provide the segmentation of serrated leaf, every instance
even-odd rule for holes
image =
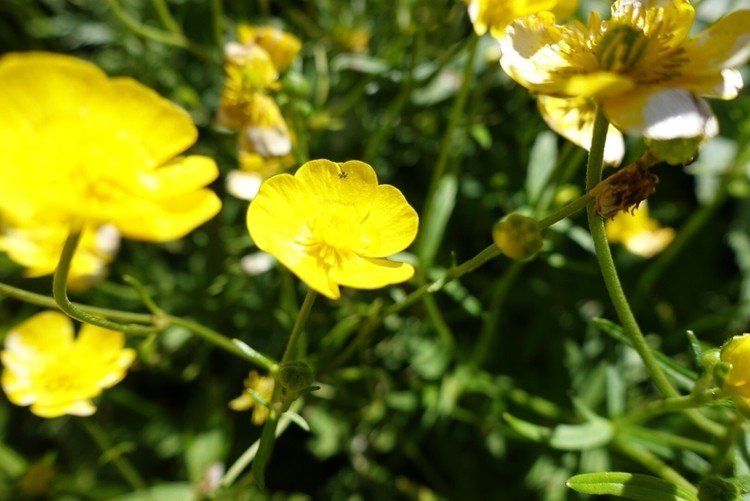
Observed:
[[[611,495],[638,501],[698,501],[696,494],[684,488],[658,478],[647,475],[622,472],[603,472],[601,473],[590,473],[577,475],[568,479],[567,486],[580,493],[598,495]]]

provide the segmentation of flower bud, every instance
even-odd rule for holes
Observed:
[[[692,162],[697,154],[700,146],[705,141],[704,137],[700,136],[691,138],[678,138],[666,140],[645,139],[651,154],[657,159],[672,165],[686,165]]]
[[[278,380],[284,388],[295,393],[309,387],[313,382],[313,376],[312,371],[309,365],[302,361],[291,361],[283,363],[280,367],[278,374]]]
[[[536,220],[516,213],[512,213],[501,220],[493,227],[493,239],[497,247],[507,256],[515,260],[524,260],[530,258],[542,248],[542,239],[541,230]]]
[[[721,348],[720,361],[713,369],[714,377],[723,390],[730,394],[738,409],[746,416],[750,416],[750,334],[744,334],[732,338]]]

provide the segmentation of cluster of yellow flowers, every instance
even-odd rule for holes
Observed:
[[[293,62],[301,49],[301,42],[292,35],[270,26],[255,27],[242,25],[238,29],[238,42],[230,42],[225,47],[225,63],[226,81],[216,122],[229,129],[239,131],[238,158],[240,169],[230,172],[227,178],[227,190],[238,198],[249,200],[254,198],[263,180],[293,165],[292,146],[292,136],[279,107],[270,92],[280,88],[279,77]]]

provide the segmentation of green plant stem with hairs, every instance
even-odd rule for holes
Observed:
[[[280,419],[286,409],[283,408],[284,390],[278,378],[276,378],[268,416],[262,431],[252,470],[252,476],[256,483],[261,489],[265,489],[265,472],[273,450],[276,438],[276,429]],[[317,294],[314,290],[309,288],[301,306],[281,360],[280,365],[292,361],[301,359],[304,355],[298,352],[298,344],[308,319]]]

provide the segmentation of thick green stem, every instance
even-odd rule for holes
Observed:
[[[611,253],[607,239],[603,219],[596,214],[594,204],[590,203],[587,209],[587,213],[590,231],[593,239],[596,256],[607,290],[618,317],[625,333],[631,341],[634,348],[640,356],[658,389],[667,397],[674,397],[680,395],[666,377],[644,337],[633,314],[620,282]],[[608,122],[600,108],[596,116],[591,148],[587,165],[586,184],[587,193],[601,181],[604,149],[608,126]]]
[[[146,489],[147,485],[137,470],[123,454],[117,452],[113,452],[113,445],[103,429],[96,423],[89,418],[85,418],[79,420],[85,430],[101,450],[104,458],[113,464],[130,487],[137,491]]]
[[[697,494],[697,490],[694,485],[648,450],[641,446],[635,444],[622,437],[615,440],[612,444],[614,449],[640,464],[650,471],[666,480],[675,484],[689,491]]]
[[[67,284],[71,263],[81,236],[80,231],[73,231],[67,236],[61,255],[60,260],[53,277],[53,296],[58,308],[69,316],[77,320],[111,330],[132,334],[148,334],[156,331],[157,327],[143,325],[118,323],[89,313],[70,302],[67,295]]]
[[[283,389],[278,379],[276,379],[268,418],[264,425],[252,470],[253,479],[261,489],[265,489],[265,471],[274,447],[276,436],[276,430],[279,420],[283,414]],[[298,352],[297,345],[306,324],[317,294],[314,290],[309,288],[298,314],[280,364],[298,359],[300,355]]]

